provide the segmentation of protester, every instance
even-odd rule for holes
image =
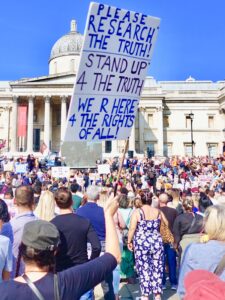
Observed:
[[[87,203],[83,206],[78,209],[77,208],[76,214],[83,217],[88,219],[92,225],[96,232],[100,241],[101,245],[101,254],[102,256],[105,252],[105,242],[106,238],[105,225],[105,219],[104,212],[103,208],[98,205],[97,202],[99,198],[99,194],[100,190],[99,187],[95,186],[89,186],[86,193],[87,199]],[[101,284],[103,291],[105,300],[110,300],[115,299],[115,297],[113,285],[113,274],[111,273],[112,274],[108,274],[104,281]]]
[[[114,221],[116,226],[119,243],[121,252],[122,254],[123,248],[122,232],[126,229],[126,224],[119,210],[118,210],[116,214],[114,216]],[[113,272],[113,287],[115,296],[115,300],[119,300],[119,293],[120,275],[120,265],[117,265],[116,269]],[[127,199],[127,192],[126,188],[122,188],[121,191],[122,193],[126,193],[124,194],[120,194],[119,197],[119,203],[121,202],[121,198],[122,200],[125,196]]]
[[[119,201],[119,211],[122,217],[125,224],[126,224],[126,228],[122,230],[122,235],[123,241],[122,239],[123,244],[123,248],[120,267],[120,271],[121,279],[125,280],[129,283],[134,283],[134,275],[135,277],[134,268],[134,257],[133,252],[129,251],[127,244],[128,232],[130,225],[131,218],[133,210],[133,208],[129,206],[129,201],[128,196],[124,194],[120,196]]]
[[[225,299],[225,284],[217,275],[207,271],[203,270],[195,270],[190,272],[189,272],[185,278],[184,283],[186,291],[185,295],[184,300],[214,300]]]
[[[169,207],[173,208],[177,210],[178,214],[181,214],[183,212],[181,200],[180,202],[180,191],[177,189],[172,189],[171,193],[172,201],[167,203],[168,207]]]
[[[22,257],[25,263],[25,271],[24,275],[0,285],[0,290],[1,300],[24,300],[32,299],[34,295],[34,291],[30,287],[27,282],[31,281],[44,299],[54,299],[54,286],[56,292],[55,294],[59,294],[58,299],[71,299],[71,294],[73,299],[78,300],[86,292],[91,289],[103,280],[108,273],[112,271],[120,260],[120,253],[117,236],[114,224],[113,217],[118,207],[117,199],[113,199],[110,204],[105,208],[106,232],[106,253],[102,256],[96,259],[78,266],[73,267],[54,275],[54,257],[60,239],[58,231],[54,225],[42,220],[31,222],[25,226],[20,249]]]
[[[7,204],[1,198],[0,201],[0,219],[2,222],[2,226],[0,232],[1,235],[6,236],[10,241],[12,245],[13,243],[14,238],[13,234],[12,227],[9,221],[10,221],[10,215],[9,213]]]
[[[164,243],[164,260],[163,281],[163,287],[166,288],[166,262],[168,265],[169,275],[169,279],[172,291],[177,289],[177,278],[176,273],[177,269],[176,256],[176,252],[172,244]],[[174,222],[178,214],[176,210],[176,209],[167,206],[168,200],[168,195],[164,193],[163,193],[159,195],[159,199],[160,209],[162,211],[166,218],[168,222],[168,226],[172,233]]]
[[[128,237],[128,247],[131,251],[134,250],[137,271],[140,279],[140,287],[142,296],[142,300],[147,300],[152,292],[156,300],[161,299],[162,289],[163,265],[163,245],[162,238],[159,231],[160,229],[160,222],[161,216],[164,220],[168,225],[168,223],[164,216],[158,209],[151,207],[151,199],[146,197],[142,197],[142,201],[143,205],[140,209],[135,210],[133,214],[132,214]]]
[[[202,232],[203,226],[203,218],[201,215],[193,213],[193,209],[194,205],[193,200],[191,196],[187,196],[185,200],[183,201],[183,205],[184,213],[177,216],[174,222],[173,229],[174,236],[175,240],[175,246],[177,249],[179,245],[182,238],[185,239],[185,235],[192,235],[187,237],[186,236],[187,241],[185,245],[185,247],[191,242],[193,241],[192,236],[195,240],[195,238],[194,234],[198,234]],[[199,239],[198,235],[196,239]],[[183,249],[184,251],[184,246]]]
[[[79,191],[80,186],[76,183],[72,183],[70,186],[70,190],[72,194],[73,203],[73,207],[72,205],[74,211],[75,211],[80,207],[82,200],[83,196]]]
[[[8,280],[10,277],[10,273],[12,270],[12,245],[9,238],[3,234],[2,229],[5,224],[9,221],[9,215],[8,211],[7,206],[4,201],[0,199],[0,249],[0,283],[4,280]]]
[[[50,221],[55,217],[56,213],[55,201],[54,198],[53,193],[47,190],[41,194],[39,201],[35,210],[34,209],[34,213],[37,217],[39,219],[47,221]]]
[[[189,245],[185,252],[180,270],[178,289],[178,292],[181,298],[183,298],[185,293],[184,283],[184,279],[186,275],[189,271],[194,270],[207,270],[213,273],[221,261],[225,256],[225,206],[211,206],[205,211],[204,230],[207,235],[208,235],[209,241],[205,243],[196,243]],[[220,277],[225,282],[225,269],[224,267]]]

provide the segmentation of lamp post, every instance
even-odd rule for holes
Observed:
[[[191,112],[188,116],[191,121],[191,142],[192,154],[192,158],[194,155],[194,147],[193,132],[193,124],[194,114]]]

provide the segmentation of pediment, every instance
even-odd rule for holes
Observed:
[[[65,85],[70,84],[68,85],[73,85],[75,80],[75,74],[73,73],[67,74],[69,73],[64,73],[66,74],[59,74],[44,76],[33,78],[23,78],[19,80],[10,82],[10,86],[14,87],[17,86],[31,86],[50,85]]]

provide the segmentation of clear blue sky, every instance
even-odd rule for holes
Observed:
[[[209,80],[216,81],[225,79],[225,0],[119,0],[106,0],[100,2],[143,13],[161,18],[161,26],[150,69],[148,73],[158,80],[184,80],[190,75],[199,80]],[[36,77],[48,74],[48,61],[51,49],[56,40],[69,31],[71,19],[77,19],[79,32],[83,33],[89,4],[87,0],[13,0],[9,1],[1,1],[0,16],[0,80],[14,80],[26,77]]]

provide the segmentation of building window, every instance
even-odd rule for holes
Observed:
[[[105,141],[105,152],[107,153],[111,153],[112,147],[112,142],[110,141]]]
[[[153,127],[153,114],[148,114],[148,123],[149,127]]]
[[[191,158],[192,154],[192,145],[189,143],[185,144],[184,145],[184,151],[186,156],[190,156]]]
[[[164,156],[166,156],[171,157],[172,155],[172,143],[166,143],[168,144],[164,144]]]
[[[146,142],[147,157],[150,158],[155,155],[155,143],[151,142]]]
[[[208,143],[207,145],[208,151],[209,158],[210,157],[216,157],[218,154],[218,144],[214,143]]]
[[[208,116],[208,128],[214,128],[214,116]]]
[[[186,116],[186,121],[185,126],[186,128],[190,128],[191,126],[191,120],[189,116]]]
[[[168,128],[169,126],[169,116],[163,116],[163,126],[164,128]]]

